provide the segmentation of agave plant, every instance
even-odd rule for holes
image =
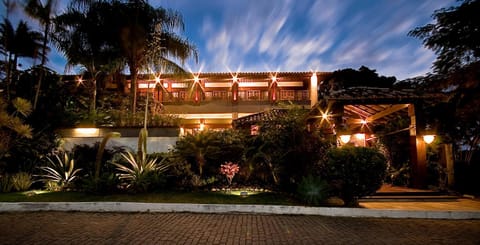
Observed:
[[[117,174],[118,178],[123,181],[127,184],[127,189],[140,192],[144,192],[148,190],[152,183],[151,183],[157,175],[162,173],[166,171],[170,165],[165,162],[166,157],[160,161],[156,158],[148,159],[145,153],[136,156],[130,152],[125,153],[127,154],[121,153],[122,158],[127,162],[123,164],[121,163],[113,163],[117,168],[120,173]]]
[[[70,187],[75,179],[78,177],[78,173],[82,170],[80,169],[75,169],[74,159],[65,152],[64,153],[62,158],[57,154],[54,155],[54,159],[47,157],[47,159],[51,166],[45,166],[39,167],[45,174],[39,176],[43,178],[39,180],[45,182],[43,183],[53,182],[57,183],[60,188],[63,189]]]

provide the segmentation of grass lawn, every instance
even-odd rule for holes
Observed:
[[[0,193],[0,202],[135,202],[158,203],[188,203],[211,204],[255,204],[278,205],[302,205],[297,200],[283,194],[271,192],[256,193],[243,197],[229,193],[221,192],[165,192],[137,194],[120,194],[96,195],[79,192],[57,192],[35,191],[24,192]]]

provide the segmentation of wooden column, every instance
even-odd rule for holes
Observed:
[[[330,107],[332,111],[333,118],[333,122],[335,126],[335,133],[334,137],[336,137],[336,141],[338,144],[338,138],[340,134],[345,133],[344,131],[346,126],[343,121],[344,107],[345,106],[341,103],[337,102],[333,102],[331,105],[329,102]]]
[[[417,188],[425,188],[426,186],[427,169],[426,156],[426,145],[423,139],[422,131],[425,127],[424,122],[419,105],[410,104],[408,108],[409,115],[411,120],[410,129],[410,157],[412,173],[411,178],[411,183],[412,187]]]
[[[441,165],[445,168],[447,177],[447,183],[446,183],[448,187],[453,187],[455,183],[454,176],[454,168],[453,149],[452,144],[441,144],[440,147],[440,161]]]

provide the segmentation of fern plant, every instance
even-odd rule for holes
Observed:
[[[43,179],[39,179],[46,184],[50,181],[56,182],[61,189],[65,189],[71,187],[74,181],[78,178],[78,174],[82,169],[75,169],[74,159],[65,151],[62,158],[57,154],[55,154],[53,159],[49,157],[47,157],[48,162],[50,166],[46,166],[38,167],[46,174],[38,175]]]

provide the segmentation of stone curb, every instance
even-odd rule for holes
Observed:
[[[92,212],[163,212],[161,213],[176,212],[205,213],[239,213],[262,214],[301,215],[312,215],[346,217],[395,218],[441,219],[480,219],[480,211],[438,211],[398,210],[354,208],[322,207],[287,206],[277,205],[235,205],[213,204],[155,203],[117,202],[31,202],[9,203],[4,202],[0,204],[0,212],[24,212],[47,211],[69,211]]]

